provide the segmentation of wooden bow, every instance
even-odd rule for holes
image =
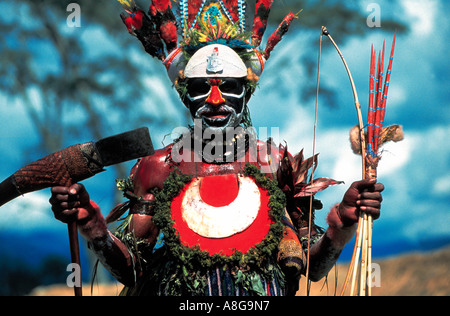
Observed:
[[[359,101],[354,81],[349,68],[342,53],[325,26],[322,26],[322,31],[321,35],[327,36],[333,44],[342,60],[348,75],[351,84],[358,121],[358,125],[351,130],[351,140],[353,151],[362,156],[362,179],[377,179],[377,167],[382,154],[377,153],[382,144],[388,141],[399,141],[403,139],[402,126],[395,125],[383,128],[383,124],[393,58],[396,34],[394,37],[389,64],[383,91],[384,44],[383,47],[383,52],[379,54],[379,58],[377,75],[375,84],[375,52],[372,46],[370,71],[369,94],[368,130],[366,135]],[[356,291],[356,283],[359,257],[361,253],[361,261],[359,294],[362,296],[371,295],[371,269],[372,261],[371,257],[372,241],[372,231],[373,223],[371,215],[361,211],[357,227],[356,240],[350,265],[341,293],[343,296],[351,275],[352,277],[351,295],[355,295]],[[368,142],[365,141],[367,136]]]

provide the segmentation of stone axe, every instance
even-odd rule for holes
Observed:
[[[60,151],[49,155],[20,169],[0,184],[0,207],[6,203],[21,195],[47,188],[57,186],[68,186],[89,178],[105,170],[104,167],[150,155],[154,152],[148,128],[144,127],[135,130],[102,139],[96,142],[89,142],[71,146]],[[73,222],[68,224],[70,248],[72,263],[80,264],[80,260],[77,225]],[[82,296],[81,287],[74,287],[75,296]]]

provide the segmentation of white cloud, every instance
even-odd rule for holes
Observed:
[[[379,163],[378,170],[379,174],[386,176],[396,173],[399,169],[406,165],[411,158],[411,152],[414,146],[414,139],[409,137],[399,142],[393,142],[387,143],[383,146],[382,150],[382,158]]]
[[[383,146],[383,155],[378,168],[379,179],[386,187],[383,197],[382,218],[377,223],[378,230],[382,232],[384,241],[408,239],[417,241],[435,237],[449,236],[448,222],[449,222],[450,175],[447,170],[450,162],[450,144],[447,139],[450,134],[450,126],[441,125],[419,130],[405,130],[405,140],[395,143],[388,143]],[[361,178],[361,157],[354,154],[350,149],[348,128],[328,128],[324,126],[319,126],[316,144],[316,152],[320,154],[317,176],[325,176],[344,181],[345,185],[330,188],[318,194],[318,198],[324,203],[324,212],[319,213],[316,222],[320,225],[326,225],[323,219],[332,203],[339,202],[348,186],[353,182]],[[314,113],[310,110],[298,106],[293,112],[285,128],[280,131],[281,136],[288,142],[288,147],[292,154],[297,153],[301,148],[305,148],[305,155],[312,155],[312,146]]]
[[[19,197],[2,206],[2,219],[0,222],[0,230],[9,230],[13,229],[18,231],[38,229],[41,230],[52,230],[64,227],[62,223],[58,222],[53,216],[49,202],[49,194],[42,191],[40,192],[35,192],[27,194],[23,197]]]
[[[450,173],[445,175],[435,180],[433,186],[433,190],[436,195],[440,195],[449,197],[450,200]]]
[[[399,225],[399,232],[405,237],[411,240],[425,240],[428,238],[432,238],[445,236],[449,237],[450,233],[448,228],[448,224],[450,221],[450,213],[447,205],[440,203],[431,204],[427,201],[424,201],[415,203],[414,207],[408,209],[404,209],[404,215],[402,225]]]
[[[398,150],[395,157],[386,160],[395,165],[385,176],[387,190],[384,196],[384,206],[387,210],[380,224],[394,225],[397,229],[385,232],[390,239],[405,238],[412,240],[424,240],[431,237],[446,237],[450,236],[448,225],[450,218],[449,208],[450,192],[450,176],[448,172],[450,152],[450,146],[448,142],[448,136],[450,132],[450,126],[436,126],[430,129],[413,132],[406,131],[406,138],[402,143],[391,144]]]
[[[386,185],[381,219],[377,222],[386,240],[401,240],[396,237],[417,239],[421,236],[448,235],[450,182],[449,167],[450,144],[448,140],[450,126],[433,126],[434,122],[421,122],[422,126],[429,126],[413,132],[405,130],[405,141],[386,145],[379,168],[380,180]],[[402,0],[404,19],[411,26],[411,34],[398,36],[392,84],[389,94],[389,107],[393,109],[390,118],[401,117],[411,108],[420,106],[425,111],[430,111],[425,102],[420,103],[420,99],[414,97],[418,91],[426,91],[427,99],[434,92],[433,87],[439,86],[439,78],[429,76],[434,62],[446,60],[437,58],[440,52],[445,52],[445,41],[432,36],[433,30],[446,22],[445,11],[440,9],[439,1]],[[361,158],[351,152],[348,139],[348,128],[336,128],[328,122],[318,126],[317,152],[320,153],[318,174],[345,181],[346,185],[331,188],[321,193],[318,198],[324,201],[325,209],[318,215],[324,217],[332,203],[338,202],[348,185],[361,177]],[[279,113],[288,113],[289,120],[280,131],[280,137],[288,142],[289,149],[293,155],[305,147],[305,155],[312,155],[313,124],[314,118],[313,109],[300,106],[294,97],[268,102],[269,91],[260,89],[253,101],[267,103],[266,107],[257,107],[258,102],[253,102],[256,116],[265,111],[269,117],[280,117]],[[37,192],[16,199],[1,208],[2,214],[0,229],[13,228],[18,229],[52,229],[65,226],[54,219],[48,202],[49,194]],[[0,108],[0,116],[3,120],[0,139],[0,148],[3,154],[19,161],[21,151],[7,144],[14,140],[15,146],[25,139],[37,140],[24,113],[23,106],[10,104]],[[364,81],[367,77],[367,54],[361,52],[361,46],[369,49],[372,42],[379,46],[385,36],[388,44],[390,37],[384,34],[367,32],[368,36],[363,39],[356,38],[342,48],[354,74],[358,88],[367,93]],[[270,71],[276,71],[297,47],[299,40],[295,35],[291,35],[291,40],[282,44],[268,62],[262,85],[280,77],[270,75]],[[342,94],[347,94],[347,78],[340,63],[333,68],[334,58],[328,57],[323,60],[322,76],[325,80],[328,72],[331,84],[341,89],[340,83],[345,82]],[[96,46],[116,51],[117,47],[107,43],[108,35],[98,30],[92,33],[84,32],[83,39],[87,42],[100,38],[103,45]],[[291,71],[285,77],[286,84],[304,76],[303,69],[297,62],[290,62]],[[159,91],[159,80],[150,83],[155,91]],[[333,69],[343,71],[342,80]],[[410,44],[413,40],[417,45],[417,37],[420,43],[412,49]],[[153,137],[157,145],[162,140],[160,136]],[[157,95],[167,102],[169,95]],[[439,106],[444,111],[446,99]],[[279,121],[267,126],[279,126]],[[272,105],[282,103],[278,109]],[[362,101],[365,94],[359,94]],[[407,117],[415,120],[421,117]],[[396,228],[390,231],[385,227]],[[23,121],[18,124],[17,117]],[[412,129],[414,123],[408,122]]]
[[[286,140],[288,147],[292,154],[299,152],[303,148],[308,151],[312,154],[312,146],[314,122],[313,114],[312,114],[304,107],[297,105],[293,105],[290,118],[286,123],[284,127],[283,125],[280,132],[281,138]]]
[[[435,17],[437,12],[437,8],[439,3],[437,0],[429,0],[425,1],[421,0],[403,0],[402,5],[405,11],[408,16],[406,21],[410,22],[412,32],[418,36],[426,36],[432,33],[435,27]]]
[[[398,107],[407,102],[408,98],[407,92],[408,88],[398,83],[399,84],[395,85],[395,89],[393,89],[389,90],[389,108],[393,108]]]
[[[319,160],[319,168],[330,177],[348,183],[362,178],[362,167],[361,156],[355,155],[350,148],[349,135],[349,129],[328,129],[320,128],[317,134],[316,147],[316,153],[320,153]],[[289,135],[286,138],[290,149],[296,152],[301,148],[305,148],[305,152],[312,154],[312,140],[313,128],[312,119],[308,117],[308,112],[301,108],[296,110],[288,126],[282,133],[282,135]],[[385,176],[395,173],[406,164],[410,159],[412,150],[414,146],[414,137],[410,137],[400,142],[394,143],[388,143],[383,146],[383,159],[381,159],[379,167],[379,173]],[[306,135],[300,139],[294,135]],[[299,121],[307,123],[305,124],[298,124]],[[299,143],[303,140],[303,144]]]

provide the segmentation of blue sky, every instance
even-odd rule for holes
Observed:
[[[424,1],[402,0],[392,9],[387,1],[379,1],[382,9],[381,16],[393,16],[410,25],[410,32],[398,35],[385,123],[403,125],[406,140],[385,146],[378,172],[380,181],[386,185],[381,219],[374,223],[373,252],[379,257],[415,250],[423,250],[450,244],[450,141],[450,112],[448,42],[445,35],[449,32],[448,18],[449,4],[444,1]],[[318,224],[325,226],[326,213],[335,202],[339,202],[350,183],[361,178],[361,160],[351,152],[347,133],[357,122],[350,85],[342,63],[332,47],[328,46],[322,57],[321,80],[338,90],[337,108],[331,108],[319,101],[319,111],[316,150],[320,155],[317,176],[325,176],[344,181],[345,185],[330,188],[318,195],[326,207],[317,214]],[[291,33],[274,51],[261,78],[260,86],[250,103],[253,122],[256,127],[279,127],[280,141],[286,141],[291,152],[295,153],[303,148],[311,156],[314,116],[314,100],[304,105],[294,93],[282,98],[274,92],[270,74],[285,61],[292,59],[292,53],[301,50],[303,33]],[[69,252],[65,245],[66,227],[53,218],[48,202],[49,192],[44,190],[17,199],[2,207],[2,219],[0,223],[0,251],[24,254],[45,249],[59,253]],[[8,100],[0,92],[0,151],[2,155],[0,178],[4,179],[22,166],[23,151],[39,142],[21,104],[7,104]],[[393,34],[381,33],[367,26],[367,36],[354,38],[341,48],[354,77],[363,109],[367,107],[370,46],[374,44],[380,50],[384,38],[389,49]],[[93,197],[101,206],[106,215],[112,207],[109,197],[114,186],[114,177],[109,171],[85,182]],[[284,74],[285,84],[294,90],[299,78],[316,81],[316,78],[306,78],[302,67],[293,62]],[[167,92],[159,87],[169,84],[167,78],[145,78],[151,89]],[[164,136],[177,126],[169,126],[167,130],[151,131],[154,144],[158,148]],[[19,246],[7,247],[8,235],[13,232],[26,236]],[[108,45],[105,34],[99,29],[92,32],[83,31],[83,36],[100,38],[102,47]],[[171,102],[168,110],[179,117],[180,125],[184,124],[182,115],[176,114],[182,105]],[[57,241],[36,238],[44,232],[59,236]],[[361,7],[365,8],[370,1],[361,1]],[[337,42],[340,37],[329,30]],[[76,139],[79,144],[89,140]],[[167,95],[158,95],[162,100]],[[349,258],[345,252],[343,258]]]
[[[398,124],[404,125],[405,141],[385,145],[378,171],[379,179],[386,187],[381,219],[374,224],[374,247],[380,255],[387,249],[397,243],[404,245],[404,249],[414,246],[418,249],[425,249],[432,244],[432,240],[450,241],[450,183],[449,160],[450,144],[448,138],[450,134],[449,62],[446,56],[448,42],[440,36],[448,30],[448,19],[444,14],[449,5],[439,1],[402,1],[400,5],[401,19],[410,26],[410,33],[398,35],[386,115],[385,125]],[[348,133],[350,127],[358,124],[349,82],[342,63],[334,50],[325,51],[322,59],[321,80],[341,90],[338,97],[339,108],[329,109],[319,100],[319,115],[316,147],[320,154],[318,174],[331,177],[349,184],[360,177],[360,159],[349,150]],[[363,109],[367,109],[370,48],[372,44],[380,50],[384,39],[389,49],[394,35],[378,33],[368,27],[365,39],[356,38],[341,48],[355,79],[360,101]],[[291,149],[304,147],[307,152],[312,153],[312,143],[314,112],[314,102],[303,107],[293,98],[282,103],[289,106],[276,106],[277,118],[285,118],[285,124],[281,124],[281,134]],[[348,186],[330,188],[320,196],[327,206],[338,200]],[[290,52],[300,45],[300,39],[283,46],[284,56],[278,50],[276,58],[289,58]],[[255,112],[254,121],[270,121],[269,109]],[[299,69],[293,65],[285,80],[292,83],[299,74]],[[276,67],[276,61],[269,60],[267,72]],[[270,104],[266,96],[259,96]],[[336,40],[339,36],[330,32]]]
[[[437,240],[450,242],[450,143],[448,139],[450,132],[449,64],[447,56],[448,42],[440,35],[449,30],[447,17],[443,14],[449,9],[449,4],[439,1],[402,1],[394,14],[410,26],[410,32],[398,36],[389,92],[385,125],[402,124],[405,134],[405,140],[398,143],[387,144],[384,148],[383,156],[378,169],[379,180],[386,185],[381,219],[374,224],[374,250],[378,255],[389,255],[395,245],[395,250],[427,249]],[[338,201],[351,182],[361,177],[361,160],[349,149],[348,132],[350,127],[358,123],[349,82],[344,67],[334,49],[330,48],[322,55],[321,80],[342,91],[338,94],[338,108],[330,109],[319,101],[319,111],[316,151],[320,153],[318,175],[331,177],[335,179],[345,181],[346,185],[329,189],[319,196],[326,206]],[[314,116],[314,101],[302,108],[296,99],[282,101],[285,106],[276,106],[276,117],[284,120],[280,130],[281,137],[286,140],[291,150],[303,148],[311,154]],[[378,33],[367,27],[367,37],[354,39],[341,48],[354,77],[363,111],[367,109],[370,48],[372,44],[379,50],[384,40],[389,51],[393,35]],[[266,108],[254,112],[254,124],[271,121],[271,104],[277,104],[276,100],[270,100],[262,92],[253,99],[253,104],[269,104]],[[277,51],[275,60],[268,60],[267,73],[276,68],[278,58],[289,58],[289,54],[302,42],[300,38],[290,42]],[[295,82],[302,71],[293,64],[290,72],[286,73],[286,82]],[[329,30],[337,42],[338,35]],[[324,224],[322,215],[319,219]]]

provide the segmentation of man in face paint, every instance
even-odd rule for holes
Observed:
[[[241,123],[245,102],[246,90],[244,82],[244,78],[223,78],[219,79],[213,78],[193,78],[188,80],[188,91],[186,97],[186,102],[193,119],[201,119],[204,127],[215,129],[222,129],[228,127],[236,127]]]
[[[247,89],[247,68],[237,53],[228,47],[223,45],[209,45],[199,50],[189,61],[186,67],[185,72],[187,87],[186,94],[183,101],[190,111],[192,118],[201,120],[204,128],[210,128],[214,130],[224,130],[228,127],[236,127],[241,124],[244,110],[250,96]]]
[[[310,246],[302,245],[302,240],[308,240],[308,226],[304,219],[307,212],[322,208],[321,203],[306,196],[296,200],[292,175],[308,175],[300,171],[309,169],[307,160],[297,164],[285,147],[271,148],[270,156],[258,154],[253,163],[261,171],[264,165],[275,171],[266,175],[275,179],[287,200],[286,207],[281,209],[284,216],[271,226],[267,201],[256,198],[250,198],[252,192],[261,192],[261,188],[250,187],[247,192],[240,178],[250,159],[250,151],[244,152],[244,162],[233,158],[231,162],[186,161],[174,162],[172,152],[174,143],[138,161],[131,171],[132,186],[129,190],[130,202],[121,204],[111,212],[106,222],[98,205],[91,201],[84,185],[76,184],[70,187],[53,187],[50,201],[55,217],[64,222],[69,222],[76,217],[79,230],[101,262],[117,280],[125,284],[122,295],[254,295],[294,295],[298,289],[300,276],[309,267],[309,280],[318,281],[332,268],[344,247],[354,236],[361,210],[377,219],[380,215],[383,185],[372,180],[355,181],[346,192],[341,202],[332,207],[327,217],[328,229],[319,235],[315,225],[311,226],[311,240],[316,239]],[[234,50],[222,45],[212,44],[199,49],[189,60],[184,69],[182,83],[185,89],[181,95],[194,120],[200,119],[204,129],[210,128],[220,133],[245,123],[246,105],[252,93],[249,83],[253,74]],[[170,178],[180,172],[185,175],[193,175],[199,193],[187,185],[178,195],[184,198],[170,202],[170,212],[166,212],[167,202],[162,198],[170,196],[174,187],[179,185],[179,180]],[[258,266],[249,263],[242,267],[233,250],[250,255],[260,247],[262,239],[269,244],[252,259]],[[129,216],[121,234],[111,234],[106,224],[119,218],[128,210]],[[207,252],[215,258],[201,261],[189,251],[189,256],[179,255],[185,244]],[[155,250],[161,231],[168,235],[162,250]],[[215,261],[224,250],[230,250],[231,256]],[[198,153],[187,147],[188,157]],[[196,214],[201,214],[209,220],[197,220]],[[276,235],[280,239],[276,245],[270,243]],[[183,62],[173,59],[172,64],[184,66]],[[257,140],[258,150],[267,144]],[[271,228],[281,226],[282,230],[272,233]],[[308,247],[310,260],[306,261],[305,251]],[[226,210],[221,218],[214,213]],[[228,212],[227,206],[236,207]],[[214,248],[221,242],[219,251]],[[163,232],[168,226],[173,230]],[[253,181],[251,177],[246,177],[246,181]],[[247,211],[257,209],[254,214]],[[214,265],[204,267],[208,262]]]

